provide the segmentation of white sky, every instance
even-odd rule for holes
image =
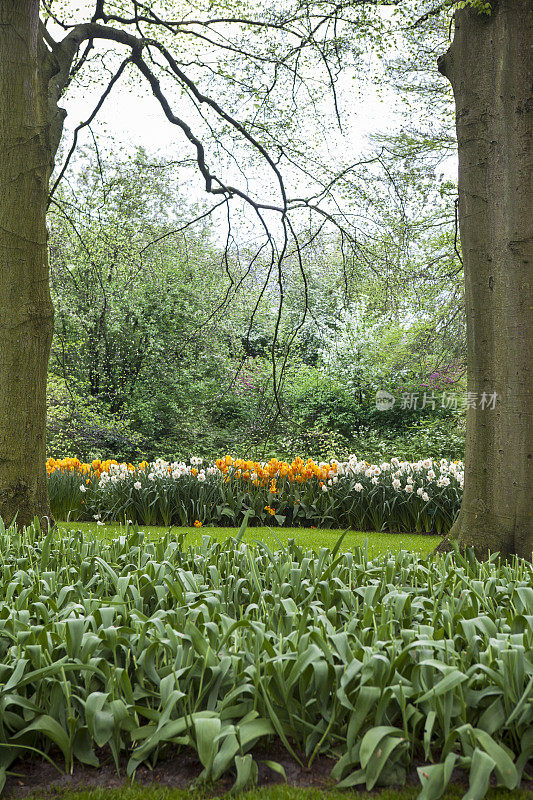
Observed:
[[[193,157],[196,152],[180,130],[167,121],[160,106],[141,76],[134,86],[131,80],[121,80],[115,87],[91,127],[98,140],[102,153],[125,151],[131,153],[140,145],[151,155],[174,159]],[[324,164],[334,161],[339,153],[346,154],[346,161],[354,162],[375,153],[375,148],[370,145],[368,138],[371,134],[395,132],[406,120],[406,111],[396,93],[382,84],[379,89],[368,80],[360,81],[357,77],[370,75],[376,64],[369,54],[353,73],[342,77],[338,86],[344,130],[342,134],[337,131],[319,151]],[[101,95],[104,84],[97,80],[84,82],[86,87],[74,87],[61,102],[68,114],[64,130],[63,147],[69,149],[74,127],[89,116]],[[192,203],[203,203],[207,198],[200,172],[188,172],[192,176],[187,186]],[[456,162],[452,158],[443,169],[451,179],[456,177]],[[79,136],[80,144],[93,142],[89,129],[84,129]],[[180,99],[169,96],[173,110],[181,114]],[[51,26],[50,30],[57,39],[65,35]],[[233,182],[242,187],[242,176],[236,175]],[[195,127],[194,119],[188,120],[185,111],[182,116]],[[331,98],[328,113],[332,115],[333,103]],[[82,0],[92,8],[95,1]],[[106,42],[106,49],[114,46]],[[125,50],[117,45],[119,52]]]
[[[142,146],[151,151],[158,150],[167,155],[175,154],[177,150],[184,154],[193,152],[180,131],[168,122],[158,102],[140,80],[138,87],[135,91],[124,83],[115,87],[92,126],[93,130],[101,135],[112,137],[124,145]],[[370,134],[388,131],[397,127],[401,117],[397,96],[391,91],[368,84],[364,90],[364,96],[360,97],[356,89],[350,97],[346,91],[342,92],[345,103],[345,137],[347,144],[355,153],[368,147],[367,138]],[[76,125],[87,117],[98,100],[102,91],[102,86],[98,84],[86,89],[77,89],[61,101],[68,113],[65,129],[67,137]],[[352,81],[343,81],[350,89],[353,85]],[[86,140],[90,141],[90,134],[85,133]]]
[[[194,156],[194,150],[180,130],[168,122],[158,102],[140,79],[138,87],[134,90],[125,83],[117,84],[91,127],[104,151],[108,147],[116,152],[122,147],[128,152],[141,145],[149,153],[171,158]],[[392,91],[370,85],[364,87],[364,95],[360,97],[351,80],[342,81],[353,92],[349,95],[341,89],[345,106],[343,116],[343,134],[338,133],[331,147],[332,152],[340,147],[350,153],[349,160],[355,160],[373,151],[368,142],[368,136],[375,133],[385,133],[396,129],[401,122],[401,117],[398,100]],[[82,90],[77,88],[61,101],[68,114],[64,131],[64,142],[70,144],[73,128],[88,117],[100,96],[103,87],[97,83]],[[80,134],[79,141],[89,144],[92,140],[90,132],[85,128]],[[198,175],[198,191],[202,195],[202,180]],[[324,147],[323,157],[327,159],[332,154]],[[179,110],[179,104],[174,110]]]

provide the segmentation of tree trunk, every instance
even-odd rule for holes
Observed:
[[[46,208],[52,164],[48,100],[48,83],[50,76],[50,59],[39,32],[39,0],[1,0],[0,5],[0,516],[7,525],[17,516],[17,523],[25,525],[49,515],[45,463],[46,389],[47,367],[53,329],[53,309],[50,296],[47,251]]]
[[[480,557],[499,550],[503,555],[515,553],[530,560],[533,549],[533,90],[533,3],[529,0],[496,0],[490,17],[469,8],[456,13],[454,41],[445,56],[439,59],[439,69],[451,82],[455,96],[459,162],[459,227],[465,268],[468,363],[468,391],[476,407],[467,408],[465,486],[462,507],[450,534],[458,537],[460,547],[473,546]],[[495,408],[491,409],[494,392],[497,396]]]

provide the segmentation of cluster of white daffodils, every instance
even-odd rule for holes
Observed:
[[[431,489],[447,487],[451,485],[461,490],[464,488],[464,464],[460,461],[455,462],[442,459],[438,462],[431,459],[424,459],[414,462],[402,461],[397,458],[392,458],[390,462],[384,462],[380,464],[371,464],[352,455],[346,462],[335,462],[338,476],[364,476],[374,486],[380,484],[389,484],[397,492],[402,491],[409,495],[414,493],[425,502],[429,502]],[[353,487],[354,491],[361,493],[365,488],[362,482],[357,482]]]
[[[192,457],[189,464],[182,462],[168,462],[162,459],[147,463],[136,470],[126,463],[118,464],[110,464],[109,469],[101,473],[97,486],[98,489],[104,489],[107,485],[130,480],[133,473],[136,479],[133,484],[134,490],[141,490],[143,485],[139,478],[142,472],[147,480],[152,483],[159,479],[172,479],[176,481],[183,477],[194,478],[200,483],[204,482],[209,475],[218,474],[220,470],[215,466],[210,466],[206,469],[200,467],[204,460],[199,457]]]

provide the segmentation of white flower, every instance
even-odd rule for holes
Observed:
[[[329,491],[328,490],[327,486],[325,485],[322,486],[322,491],[325,492]]]
[[[82,484],[81,486],[80,484],[80,490],[83,494],[84,493],[87,491],[86,486]]]
[[[412,484],[413,482],[413,477],[412,475],[408,475],[406,481],[408,484]]]
[[[395,478],[394,480],[393,478],[392,484],[393,488],[397,490],[399,489],[401,485],[401,481],[397,478]]]
[[[429,500],[429,496],[426,491],[422,493],[422,498],[424,502],[430,501]]]
[[[417,489],[417,494],[418,496],[422,496],[424,490],[421,487]]]
[[[422,462],[423,463],[423,467],[427,469],[430,469],[432,465],[432,461],[431,459],[427,459]]]
[[[155,480],[155,474],[152,472],[150,472],[147,477],[148,477],[148,480],[153,481]]]
[[[359,482],[354,485],[354,490],[358,492],[364,491],[363,490],[363,485]]]
[[[435,472],[431,469],[430,469],[427,474],[427,476],[429,480],[433,480],[435,477]]]
[[[134,484],[134,488],[137,490],[140,490],[142,487],[142,485],[140,481],[136,481]]]
[[[116,484],[118,479],[116,475],[113,474],[110,479],[112,483]]]
[[[338,477],[335,475],[332,479],[333,484],[336,484],[338,481]]]
[[[103,526],[104,524],[104,522],[103,522],[99,520],[96,522],[97,526]]]
[[[204,482],[206,478],[206,477],[205,473],[201,472],[197,475],[197,480],[200,482]]]
[[[408,493],[412,493],[413,491],[413,487],[411,484],[407,484],[405,487],[405,492]]]
[[[98,514],[93,515],[93,519],[98,520],[101,518],[101,514],[100,513],[96,513]]]
[[[375,485],[379,483],[379,481],[378,477],[374,476],[371,480],[371,483]]]

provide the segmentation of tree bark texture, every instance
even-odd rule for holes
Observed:
[[[17,514],[17,524],[30,524],[35,516],[42,518],[49,514],[45,462],[46,402],[47,367],[53,330],[53,309],[50,296],[47,251],[46,213],[52,161],[48,99],[48,85],[53,69],[49,52],[43,44],[39,28],[39,0],[1,0],[0,5],[0,517],[8,525]]]
[[[450,80],[455,98],[459,161],[459,225],[465,272],[468,363],[468,390],[477,407],[467,408],[467,434],[464,496],[460,513],[450,535],[457,535],[460,547],[473,546],[480,557],[499,550],[504,555],[515,553],[530,560],[533,549],[533,100],[533,0],[496,0],[490,17],[467,8],[456,13],[454,40],[446,55],[439,59],[439,70]],[[490,395],[497,393],[496,407],[491,409]]]

